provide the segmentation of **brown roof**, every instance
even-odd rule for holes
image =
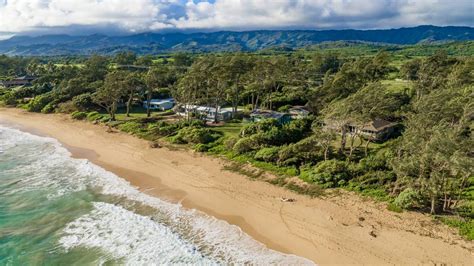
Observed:
[[[392,122],[381,119],[375,119],[373,120],[364,126],[363,130],[377,131],[381,131],[387,128],[393,127],[394,126],[398,124],[393,122]]]

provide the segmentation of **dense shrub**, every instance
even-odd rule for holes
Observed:
[[[257,139],[252,136],[253,137],[245,137],[238,140],[235,144],[232,150],[238,154],[241,154],[246,153],[258,148],[259,146]]]
[[[62,102],[57,105],[56,111],[60,113],[71,113],[77,111],[79,111],[77,107],[74,105],[72,101],[65,101],[67,102]]]
[[[49,93],[47,93],[38,96],[28,103],[26,107],[28,111],[33,112],[40,112],[47,104],[51,103],[54,99],[53,95]]]
[[[16,99],[19,99],[27,97],[34,97],[35,95],[35,89],[32,87],[17,87],[19,88],[14,88],[12,91]]]
[[[393,157],[392,151],[389,149],[382,149],[377,152],[377,153],[369,155],[361,160],[360,159],[359,165],[359,169],[364,172],[388,169],[389,167],[387,162]]]
[[[102,118],[104,116],[102,115],[96,111],[92,111],[94,112],[89,112],[87,115],[87,120],[93,122],[91,121],[96,121]]]
[[[76,111],[72,113],[71,116],[74,119],[78,120],[82,120],[86,118],[87,117],[87,113],[86,112]]]
[[[192,127],[188,127],[180,129],[176,135],[171,138],[172,143],[184,144],[188,143],[197,144],[201,143],[202,144],[206,144],[215,140],[216,138],[213,131],[207,128],[194,127],[190,126]]]
[[[241,129],[240,134],[241,137],[246,137],[259,133],[266,132],[275,127],[279,127],[280,126],[277,120],[275,119],[267,119],[254,123],[250,123],[246,125]]]
[[[95,107],[95,105],[93,101],[92,94],[90,93],[85,93],[73,97],[72,100],[73,105],[79,110],[83,111],[88,110]]]
[[[323,156],[323,152],[317,141],[316,137],[308,137],[296,143],[293,143],[282,147],[279,153],[278,162],[279,165],[299,165],[311,162],[319,161]]]
[[[354,175],[362,174],[361,175],[355,178],[350,181],[350,185],[357,190],[363,190],[369,188],[382,187],[387,184],[395,180],[397,176],[391,171],[371,171],[361,174],[362,173],[356,171],[359,169],[351,169]]]
[[[144,132],[143,125],[140,123],[136,121],[129,121],[120,124],[116,127],[120,130],[128,133],[135,134],[143,133]]]
[[[232,150],[235,145],[238,141],[239,139],[235,137],[231,137],[226,139],[225,138],[224,145],[228,150]]]
[[[194,150],[198,152],[205,152],[209,150],[209,146],[205,144],[199,143],[195,145],[194,146]]]
[[[15,106],[17,104],[17,100],[13,92],[8,92],[4,94],[0,97],[0,98],[4,103],[6,105],[11,106]]]
[[[53,113],[55,111],[56,105],[52,102],[50,103],[49,103],[41,109],[41,113],[45,113],[45,114],[49,113]]]
[[[323,161],[317,164],[312,171],[308,174],[308,178],[312,181],[323,185],[323,187],[337,187],[346,185],[350,178],[351,178],[351,174],[349,164],[345,161],[340,161],[332,159],[334,160]]]
[[[269,147],[267,148],[263,148],[261,149],[255,154],[254,159],[267,162],[274,162],[278,159],[278,155],[280,148],[278,147]]]
[[[411,188],[406,188],[405,190],[400,193],[394,201],[394,204],[401,208],[405,209],[409,209],[419,207],[420,205],[420,194],[415,190]]]

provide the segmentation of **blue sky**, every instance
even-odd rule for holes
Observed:
[[[58,33],[83,34],[98,33],[119,34],[152,31],[198,31],[276,29],[337,29],[350,28],[361,29],[392,28],[430,24],[443,26],[448,25],[474,26],[474,0],[214,0],[210,1],[200,0],[0,0],[0,35]]]

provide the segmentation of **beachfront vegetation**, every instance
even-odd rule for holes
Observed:
[[[472,57],[460,56],[440,50],[427,56],[400,56],[400,51],[381,51],[360,55],[354,53],[338,55],[337,50],[321,51],[315,47],[302,52],[285,53],[172,55],[166,60],[155,60],[150,57],[138,57],[130,53],[121,53],[114,57],[91,56],[79,67],[73,64],[59,66],[52,63],[41,63],[21,58],[9,58],[1,73],[18,73],[22,71],[39,77],[31,87],[0,89],[0,97],[5,105],[18,106],[34,112],[67,112],[75,119],[105,123],[117,129],[157,143],[164,142],[188,146],[199,152],[224,157],[234,163],[225,169],[241,172],[255,179],[260,179],[303,193],[319,195],[323,189],[344,188],[388,202],[388,208],[393,211],[412,210],[441,215],[439,219],[459,228],[464,235],[472,239],[474,211],[474,160],[473,156],[474,64]],[[208,124],[197,115],[178,117],[172,111],[154,112],[139,107],[141,102],[173,96],[181,104],[200,104],[218,108],[224,106],[232,107],[233,121],[218,124],[217,114]],[[242,122],[255,109],[279,110],[285,112],[293,105],[305,105],[312,112],[309,116],[284,122],[273,119],[265,119],[258,122]],[[388,138],[378,139],[363,133],[364,126],[375,119],[381,119],[396,123],[394,131]],[[268,178],[264,171],[274,173],[277,178]],[[125,69],[116,66],[127,65]]]

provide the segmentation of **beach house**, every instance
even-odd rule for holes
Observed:
[[[217,122],[227,121],[232,119],[232,108],[219,108],[217,109],[214,107],[195,105],[181,105],[176,108],[176,114],[183,116],[192,116],[208,121],[214,121],[216,117],[216,111],[217,113]]]
[[[385,120],[384,119],[376,118],[367,123],[362,125],[351,122],[335,121],[334,120],[324,121],[323,127],[328,130],[340,131],[343,126],[348,134],[357,134],[375,141],[383,141],[391,137],[395,133],[398,123]]]
[[[288,109],[288,112],[293,119],[300,119],[305,118],[309,116],[311,112],[310,112],[309,108],[308,108],[304,106],[293,106]]]
[[[399,124],[381,119],[375,119],[370,122],[364,125],[360,130],[360,134],[362,135],[370,138],[377,141],[382,141],[387,139],[395,132],[396,126]],[[351,127],[351,125],[348,126]]]
[[[273,119],[277,120],[280,124],[284,124],[289,122],[292,120],[292,116],[288,113],[283,113],[270,110],[262,110],[258,109],[253,111],[250,115],[250,121],[252,122],[256,122],[261,121],[267,119]]]
[[[0,85],[7,88],[21,86],[31,86],[33,81],[37,78],[36,77],[25,75],[27,76],[23,76],[19,77],[9,80],[4,80],[0,81]]]
[[[143,103],[143,107],[146,109],[163,111],[172,109],[174,107],[175,103],[174,99],[173,98],[169,98],[167,99],[153,99],[150,101],[150,105],[148,108],[148,104],[147,101],[144,101]]]

